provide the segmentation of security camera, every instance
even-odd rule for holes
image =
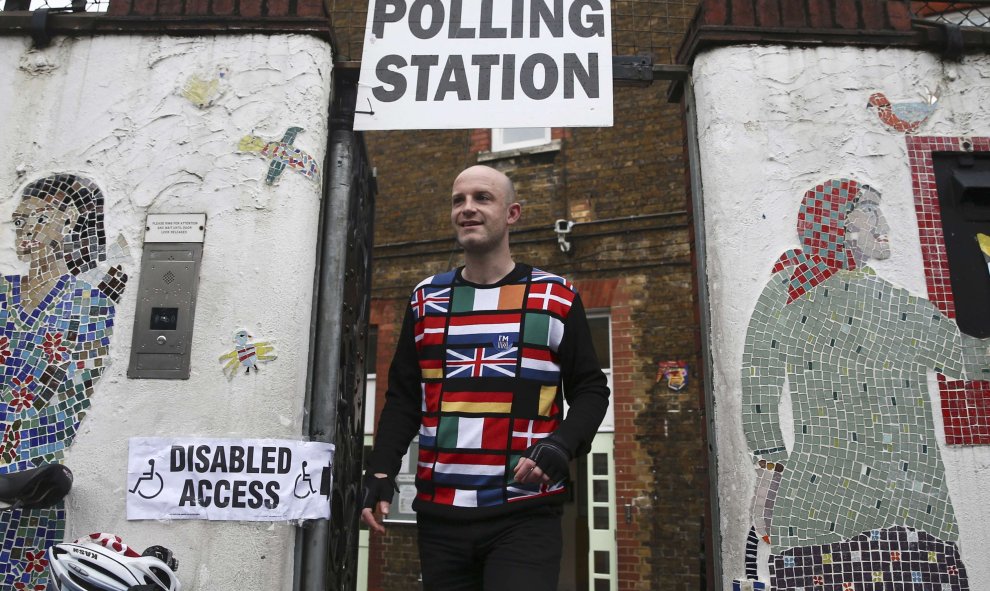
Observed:
[[[572,244],[566,239],[575,224],[571,220],[559,219],[555,223],[554,230],[557,235],[559,249],[564,253],[569,253],[572,249]]]

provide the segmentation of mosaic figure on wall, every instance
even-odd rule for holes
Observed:
[[[222,369],[227,378],[231,380],[241,367],[245,368],[245,374],[250,374],[252,368],[255,368],[255,376],[260,370],[260,363],[266,363],[277,359],[274,344],[268,341],[249,342],[253,337],[246,329],[240,329],[234,333],[233,340],[235,348],[219,357],[219,361],[223,364]]]
[[[25,188],[12,218],[15,230],[15,249],[19,259],[30,264],[26,274],[0,277],[0,407],[3,435],[0,445],[0,474],[61,461],[90,403],[95,384],[105,369],[114,318],[114,305],[123,292],[126,277],[119,266],[109,269],[100,285],[93,287],[79,277],[105,259],[102,192],[92,181],[76,175],[58,174],[34,181]],[[63,504],[50,508],[0,512],[3,545],[0,549],[0,589],[44,589],[47,577],[46,548],[63,539],[65,515]]]
[[[780,255],[748,325],[742,367],[742,426],[757,467],[757,491],[747,555],[747,575],[755,577],[756,547],[760,538],[771,546],[771,586],[775,589],[838,589],[889,588],[951,590],[969,589],[956,544],[959,532],[946,485],[927,390],[927,373],[932,370],[961,378],[978,357],[977,340],[966,336],[930,302],[884,280],[864,265],[871,259],[889,258],[888,227],[880,208],[880,193],[850,179],[833,179],[806,192],[798,217],[798,233],[803,246]],[[778,409],[785,387],[790,395],[794,433],[793,450],[787,451]]]
[[[319,166],[314,158],[293,144],[297,135],[304,130],[299,127],[289,127],[280,141],[267,141],[257,136],[247,135],[240,140],[238,147],[239,151],[246,152],[257,152],[270,162],[266,178],[266,184],[273,185],[287,167],[314,181],[318,181],[320,177]]]
[[[923,101],[905,101],[893,103],[881,92],[876,92],[869,97],[868,108],[875,108],[877,118],[887,127],[903,133],[914,133],[929,119],[936,109],[938,98],[938,90],[934,93],[928,93],[926,88]]]

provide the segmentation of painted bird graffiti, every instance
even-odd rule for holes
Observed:
[[[314,181],[318,180],[320,175],[319,168],[315,159],[305,152],[293,145],[297,134],[304,130],[299,127],[289,127],[280,141],[268,141],[253,135],[248,135],[240,140],[238,150],[245,152],[258,152],[269,161],[269,167],[266,179],[266,184],[273,185],[287,167],[294,170]]]
[[[277,358],[274,345],[268,341],[249,343],[249,339],[254,338],[244,329],[235,332],[233,340],[236,345],[235,349],[219,357],[219,361],[223,364],[223,372],[231,380],[239,368],[244,366],[246,375],[250,373],[253,367],[257,373],[259,369],[258,363],[272,361]]]
[[[876,92],[869,97],[868,108],[876,108],[877,117],[886,125],[902,133],[913,133],[928,119],[935,110],[938,97],[937,93],[930,93],[925,90],[924,100],[920,101],[892,103],[882,92]]]

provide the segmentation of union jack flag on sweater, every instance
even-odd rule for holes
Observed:
[[[512,273],[494,285],[476,285],[462,279],[459,270],[433,276],[420,283],[413,292],[391,370],[386,405],[379,422],[375,449],[369,459],[369,469],[393,475],[408,442],[411,420],[418,419],[419,450],[414,509],[440,515],[483,516],[533,505],[566,500],[567,482],[527,486],[514,481],[513,471],[523,451],[551,433],[575,455],[586,451],[607,407],[608,388],[591,345],[584,309],[575,288],[562,277],[519,264]],[[564,422],[562,384],[566,385],[570,410]],[[407,384],[417,372],[415,391]]]

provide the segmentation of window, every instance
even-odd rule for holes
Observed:
[[[492,129],[492,144],[491,148],[492,152],[512,150],[543,145],[547,144],[551,142],[551,129],[546,127],[536,127],[532,128],[506,128],[502,129],[498,128]]]
[[[606,376],[609,389],[612,390],[613,386],[611,351],[611,328],[610,317],[607,312],[589,312],[588,321],[592,339],[592,343],[602,369]],[[613,393],[609,400],[609,407],[601,425],[599,431],[609,432],[614,431]]]
[[[983,154],[935,152],[933,158],[947,258],[958,326],[965,333],[982,339],[990,336],[990,279],[988,268],[990,258],[982,250],[979,235],[990,235],[990,156]]]
[[[377,326],[371,326],[368,331],[367,346],[365,357],[365,370],[366,374],[365,385],[364,428],[364,433],[366,437],[366,442],[370,442],[370,436],[374,433],[375,421],[376,385],[377,343],[378,331]]]

